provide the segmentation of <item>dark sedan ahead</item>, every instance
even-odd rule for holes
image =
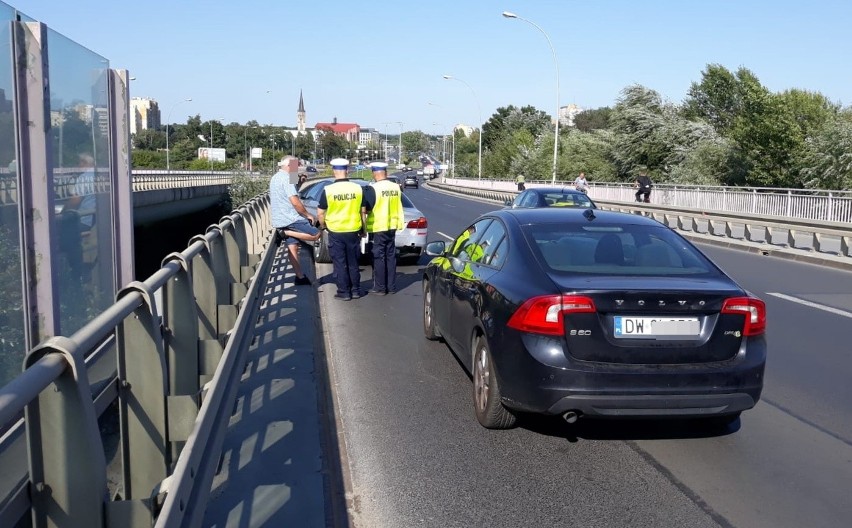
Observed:
[[[504,205],[514,208],[539,208],[548,207],[597,208],[596,204],[584,193],[579,191],[563,187],[534,187],[526,190],[520,193],[512,200],[508,200]]]
[[[503,209],[482,216],[449,245],[441,241],[427,244],[427,254],[435,256],[423,274],[424,330],[427,339],[443,338],[473,376],[474,411],[481,425],[490,428],[512,427],[519,411],[561,415],[571,423],[580,416],[608,418],[637,417],[702,417],[717,425],[726,425],[755,405],[761,395],[767,348],[765,337],[766,314],[764,303],[741,288],[688,241],[661,223],[641,216],[595,209]]]

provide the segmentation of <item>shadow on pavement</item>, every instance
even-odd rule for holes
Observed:
[[[318,325],[316,286],[295,286],[293,273],[286,256],[286,249],[279,247],[267,284],[255,325],[254,338],[246,355],[245,368],[224,442],[220,467],[214,479],[204,522],[207,527],[240,527],[281,526],[317,527],[347,526],[346,512],[333,415],[327,404],[327,374],[324,364],[324,349]],[[313,266],[302,266],[308,274]]]

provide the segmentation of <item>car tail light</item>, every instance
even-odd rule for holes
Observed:
[[[408,222],[407,228],[412,229],[427,229],[427,219],[424,217],[419,217],[418,219],[414,220]]]
[[[766,327],[766,311],[765,304],[762,300],[751,297],[735,297],[726,299],[723,304],[721,311],[724,314],[739,314],[744,315],[743,336],[754,336],[764,334]]]
[[[520,331],[549,335],[560,336],[564,335],[564,313],[595,313],[596,309],[592,299],[584,296],[566,295],[547,295],[532,298],[523,303],[516,311],[508,321],[507,326]]]

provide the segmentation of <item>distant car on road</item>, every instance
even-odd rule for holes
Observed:
[[[534,209],[503,209],[483,215],[452,242],[429,242],[425,253],[434,257],[423,272],[423,325],[426,339],[444,339],[473,378],[474,415],[485,428],[510,428],[521,411],[562,416],[569,424],[581,416],[604,418],[699,418],[712,427],[726,427],[745,410],[753,408],[761,396],[767,351],[765,303],[738,285],[686,239],[658,221],[638,215],[590,209],[542,208]]]
[[[512,200],[506,200],[505,205],[514,209],[525,208],[558,207],[585,208],[597,208],[596,204],[584,193],[569,188],[557,187],[537,187],[524,190],[520,193]]]
[[[404,187],[410,187],[419,188],[419,181],[417,175],[412,173],[406,173],[404,180]]]
[[[306,167],[305,171],[311,173],[316,173],[318,172],[316,167],[312,166],[307,166],[309,167]]]

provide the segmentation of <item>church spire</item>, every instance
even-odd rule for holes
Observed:
[[[302,90],[300,89],[299,107],[297,113],[297,128],[298,132],[306,132],[306,114],[304,106]]]

